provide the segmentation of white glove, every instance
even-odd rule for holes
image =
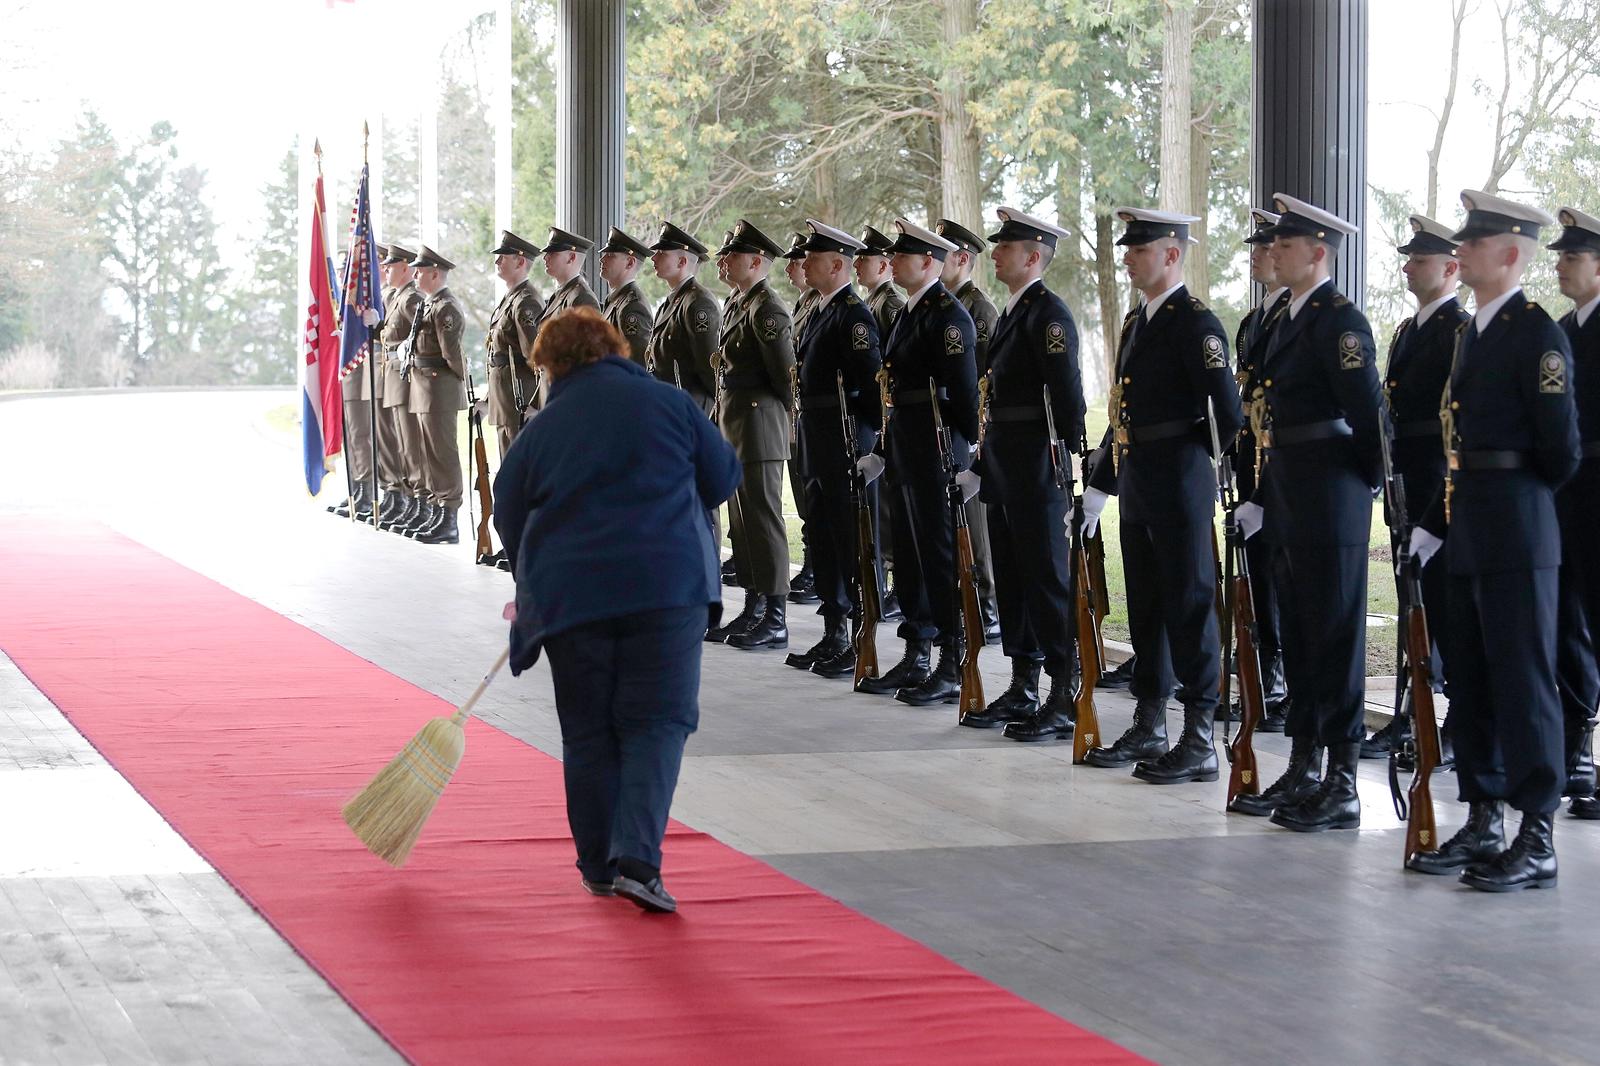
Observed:
[[[955,479],[962,492],[963,502],[969,501],[978,493],[981,481],[981,477],[971,470],[967,469],[958,472]]]
[[[1235,511],[1235,518],[1244,537],[1247,540],[1259,533],[1264,523],[1264,510],[1260,505],[1252,502],[1239,503]]]
[[[370,327],[376,326],[380,320],[377,310],[374,308],[366,308],[362,314],[362,320],[365,326]]]
[[[1431,558],[1437,553],[1444,543],[1442,539],[1419,526],[1412,530],[1407,543],[1407,553],[1417,560],[1419,567],[1426,566]]]
[[[857,460],[857,468],[868,485],[881,476],[886,466],[884,459],[875,453],[868,453]]]
[[[1109,498],[1108,493],[1092,488],[1086,488],[1082,497],[1082,508],[1078,515],[1083,537],[1092,537],[1097,529],[1101,515]]]

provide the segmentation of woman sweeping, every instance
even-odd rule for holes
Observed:
[[[516,438],[494,482],[495,523],[517,580],[509,665],[516,674],[535,664],[542,650],[549,658],[561,731],[568,817],[584,889],[598,896],[622,895],[648,911],[671,912],[677,905],[660,880],[661,846],[686,739],[697,727],[701,650],[710,612],[720,612],[719,560],[707,513],[734,494],[742,472],[733,450],[688,395],[659,381],[628,358],[626,341],[594,308],[580,308],[557,315],[541,326],[531,358],[551,383],[546,405]]]

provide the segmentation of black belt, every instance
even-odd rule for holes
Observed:
[[[488,357],[487,364],[490,369],[494,369],[503,368],[509,365],[510,359],[509,354],[499,354],[491,353]]]
[[[1202,423],[1194,419],[1186,419],[1153,424],[1148,426],[1127,428],[1127,443],[1143,444],[1178,438],[1188,435],[1201,427]]]
[[[823,394],[816,396],[800,396],[800,411],[836,410],[839,406],[839,401],[836,395]]]
[[[449,362],[441,356],[425,355],[413,355],[413,368],[426,369],[449,369]]]
[[[1448,464],[1451,470],[1513,470],[1527,468],[1532,461],[1529,453],[1510,450],[1474,450],[1448,453]]]
[[[1581,444],[1581,455],[1583,459],[1600,458],[1600,441],[1594,441]]]
[[[901,406],[925,403],[930,402],[934,394],[929,388],[910,390],[904,390],[894,393],[892,399],[894,405]],[[944,400],[948,398],[944,389],[940,389],[938,393],[938,398]]]
[[[1044,421],[1045,411],[1042,405],[1034,406],[1018,406],[990,408],[988,412],[989,419],[993,422],[1003,422],[1018,423]]]
[[[728,374],[724,376],[723,384],[724,390],[766,390],[770,388],[769,380],[763,375],[758,374],[748,375]]]
[[[1281,427],[1274,426],[1263,434],[1262,445],[1267,448],[1298,445],[1323,440],[1353,436],[1353,430],[1346,420],[1340,418],[1331,420]]]
[[[1394,435],[1395,439],[1404,438],[1435,436],[1441,434],[1441,424],[1438,418],[1433,418],[1414,421],[1398,423],[1394,425]]]

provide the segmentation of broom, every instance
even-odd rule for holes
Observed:
[[[464,755],[464,722],[493,679],[509,659],[509,645],[469,698],[452,716],[433,718],[365,788],[342,808],[345,822],[368,849],[392,866],[401,867]]]

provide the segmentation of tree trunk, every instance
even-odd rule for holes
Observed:
[[[979,188],[979,146],[977,134],[967,108],[967,72],[952,60],[966,38],[975,31],[977,20],[977,0],[943,0],[943,38],[946,60],[938,93],[941,173],[941,207],[943,215],[968,227],[981,225],[981,202]]]
[[[1191,226],[1191,234],[1199,243],[1190,247],[1185,272],[1185,279],[1191,294],[1209,304],[1211,277],[1208,234],[1208,201],[1210,178],[1210,136],[1202,123],[1192,123],[1190,129],[1190,177],[1193,208],[1189,212],[1199,217],[1199,221]]]
[[[1097,209],[1095,216],[1095,258],[1097,290],[1099,299],[1102,341],[1101,376],[1102,389],[1109,383],[1116,351],[1118,336],[1123,315],[1115,256],[1113,217],[1102,209]]]
[[[1439,166],[1446,131],[1452,113],[1458,78],[1462,26],[1466,12],[1466,0],[1452,0],[1452,37],[1450,66],[1445,96],[1436,125],[1434,140],[1427,154],[1427,194],[1425,215],[1431,218],[1436,217],[1439,186]]]
[[[1159,167],[1159,207],[1164,210],[1199,214],[1192,193],[1190,159],[1193,118],[1192,101],[1192,55],[1194,32],[1193,0],[1164,0],[1162,21],[1164,30]]]

